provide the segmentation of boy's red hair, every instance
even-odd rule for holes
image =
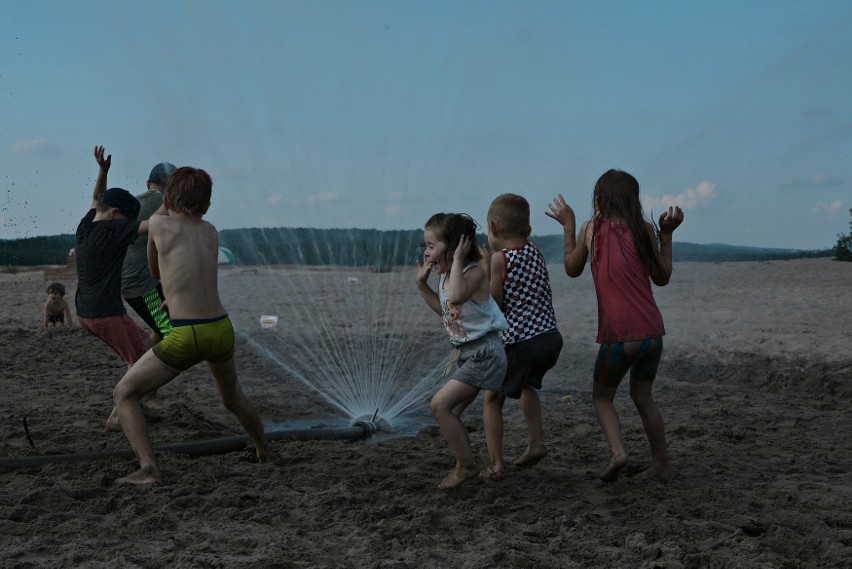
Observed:
[[[173,211],[193,215],[203,215],[209,205],[212,192],[212,180],[208,173],[201,169],[190,167],[181,167],[169,175],[164,191],[164,197],[168,202],[168,208]]]

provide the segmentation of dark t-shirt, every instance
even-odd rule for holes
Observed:
[[[123,269],[122,280],[122,296],[126,299],[139,297],[158,286],[159,280],[153,278],[150,273],[147,256],[147,235],[142,235],[132,244],[128,247]],[[135,197],[140,201],[140,212],[137,218],[140,222],[146,220],[163,204],[163,194],[155,191],[147,191]]]
[[[122,269],[128,245],[135,240],[140,222],[121,219],[93,221],[97,210],[91,209],[81,221],[76,232],[76,252],[78,281],[75,302],[77,315],[86,318],[96,318],[126,314],[121,294],[121,283]]]

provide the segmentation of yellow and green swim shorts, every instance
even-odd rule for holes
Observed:
[[[183,371],[202,361],[206,361],[210,363],[224,363],[234,357],[235,336],[232,324],[227,314],[226,315],[210,319],[190,320],[172,320],[172,330],[167,337],[153,347],[153,352],[162,362],[171,367]]]

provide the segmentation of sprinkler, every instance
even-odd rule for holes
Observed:
[[[379,409],[376,409],[372,416],[366,415],[356,418],[352,424],[353,427],[360,427],[364,429],[366,433],[365,437],[369,437],[379,431],[390,434],[396,433],[395,431],[390,423],[385,418],[378,417]]]

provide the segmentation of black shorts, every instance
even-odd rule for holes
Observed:
[[[561,334],[557,329],[505,347],[507,359],[507,370],[502,388],[505,395],[510,398],[516,399],[520,398],[523,388],[527,386],[537,389],[541,388],[543,375],[555,365],[563,347],[563,340]]]
[[[164,338],[171,332],[172,327],[167,308],[161,308],[164,301],[162,286],[158,284],[156,288],[152,289],[138,297],[124,299],[143,320],[150,328]]]

